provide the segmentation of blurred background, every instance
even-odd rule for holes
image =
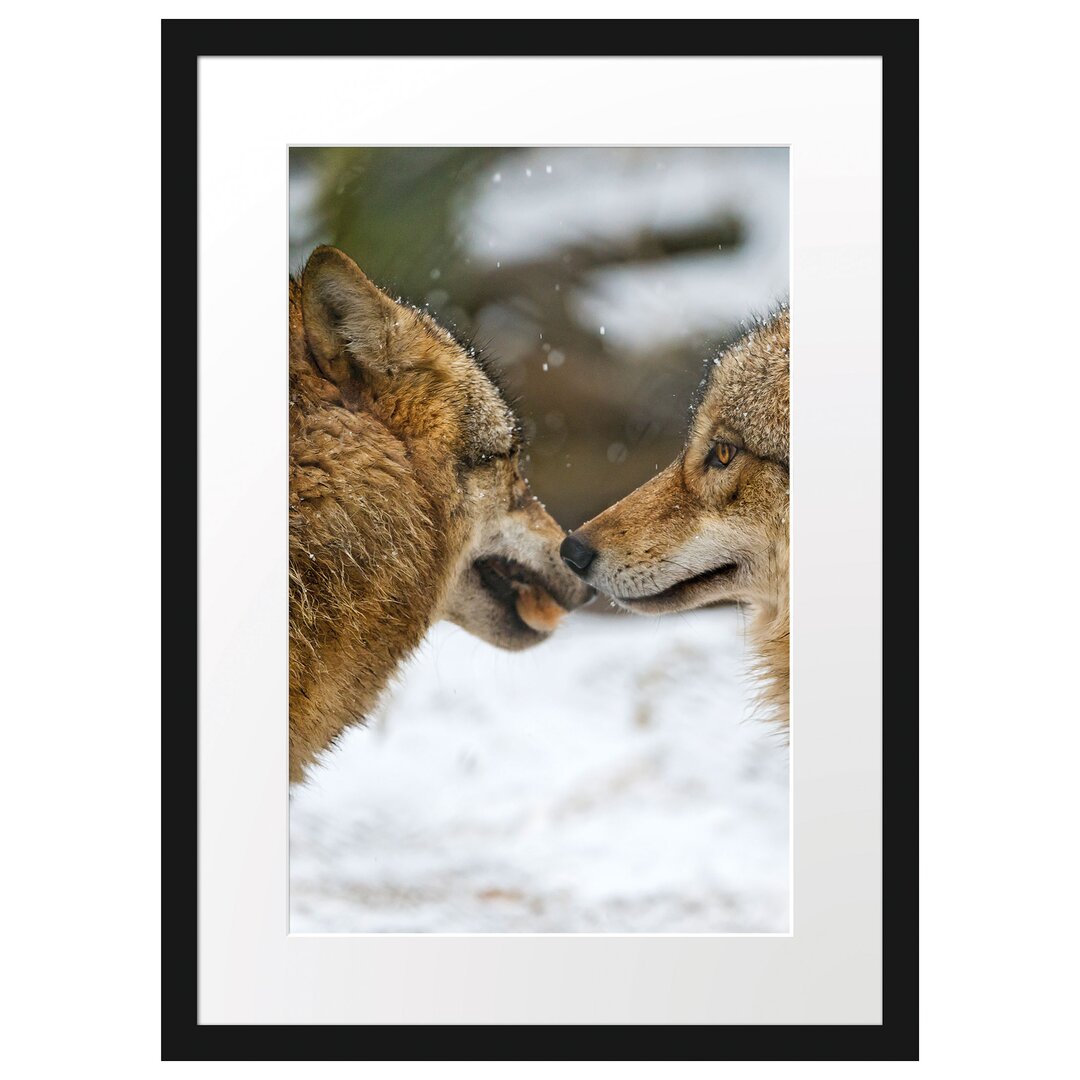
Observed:
[[[290,270],[298,271],[314,246],[329,242],[343,248],[379,286],[430,312],[490,353],[519,402],[530,446],[529,476],[552,515],[572,529],[644,481],[675,456],[682,444],[690,399],[705,360],[738,335],[740,322],[788,294],[788,153],[786,148],[294,148],[291,152]]]
[[[784,741],[753,717],[741,612],[728,608],[654,618],[593,618],[610,607],[598,601],[567,620],[550,641],[519,655],[501,652],[444,623],[434,628],[366,727],[352,729],[290,800],[290,928],[294,932],[787,932],[789,926],[788,763]],[[784,148],[360,148],[292,148],[290,155],[290,272],[321,242],[339,245],[386,291],[425,309],[490,355],[518,403],[529,444],[527,470],[534,491],[564,527],[575,527],[652,476],[679,453],[702,364],[739,334],[741,322],[788,295],[788,152]]]

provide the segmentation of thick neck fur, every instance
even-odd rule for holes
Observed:
[[[415,648],[440,609],[452,582],[456,556],[465,543],[469,522],[460,511],[461,495],[450,458],[422,440],[406,445],[373,407],[345,408],[335,387],[320,376],[306,355],[298,309],[293,302],[290,371],[290,778],[298,781],[320,750],[334,741],[346,727],[370,713],[393,674]]]
[[[783,544],[783,550],[775,553],[768,590],[750,604],[750,619],[748,634],[755,656],[753,666],[757,681],[758,700],[763,708],[763,718],[778,723],[786,732],[790,718],[790,654],[788,544]]]

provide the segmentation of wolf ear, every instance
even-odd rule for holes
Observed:
[[[304,327],[308,344],[322,374],[338,386],[347,405],[354,408],[365,373],[384,366],[389,352],[389,341],[394,321],[392,303],[363,273],[355,262],[337,248],[322,246],[315,250],[304,267],[301,283],[301,299]]]

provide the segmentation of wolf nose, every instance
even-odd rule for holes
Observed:
[[[583,541],[575,534],[570,534],[562,542],[560,549],[560,554],[564,562],[578,575],[584,575],[597,554],[596,550]]]

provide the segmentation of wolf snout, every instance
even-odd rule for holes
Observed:
[[[597,552],[576,533],[572,533],[562,541],[560,548],[560,555],[564,563],[578,576],[584,577],[596,556]]]

